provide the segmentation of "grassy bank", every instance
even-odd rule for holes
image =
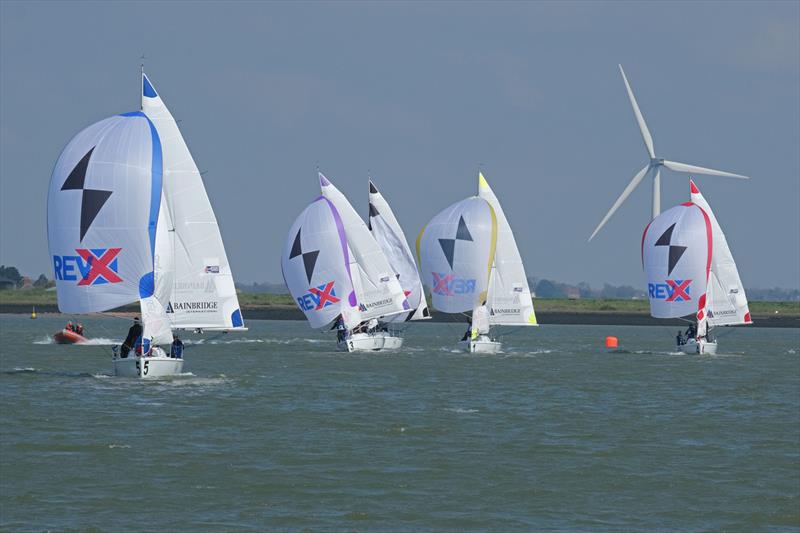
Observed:
[[[570,300],[566,299],[535,299],[535,306],[538,313],[602,313],[649,314],[649,305],[647,300],[611,300],[589,299]],[[56,305],[56,291],[47,291],[43,289],[31,289],[29,290],[12,290],[0,291],[0,304],[33,305]],[[294,302],[289,295],[280,295],[260,293],[239,293],[239,300],[242,308],[255,307],[294,307]],[[750,310],[753,315],[769,315],[800,316],[800,302],[763,302],[750,302]]]

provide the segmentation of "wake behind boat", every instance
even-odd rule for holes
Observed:
[[[48,235],[55,273],[59,311],[74,314],[101,312],[139,301],[143,317],[136,336],[113,352],[114,375],[152,377],[181,374],[184,360],[171,349],[169,355],[159,346],[173,343],[172,328],[244,330],[231,274],[214,215],[199,173],[176,124],[147,77],[142,73],[142,111],[121,114],[98,122],[78,133],[65,147],[53,171],[48,199]]]
[[[342,194],[321,172],[319,177],[322,194],[299,215],[290,229],[282,255],[282,272],[288,289],[313,328],[337,328],[337,347],[346,351],[376,351],[400,347],[397,338],[378,328],[378,319],[412,311],[392,268],[365,224]]]

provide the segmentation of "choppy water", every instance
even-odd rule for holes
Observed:
[[[249,321],[249,333],[188,342],[184,377],[154,382],[111,378],[108,346],[52,346],[46,338],[63,324],[59,318],[0,315],[0,530],[299,530],[606,530],[610,529],[783,530],[800,528],[800,330],[742,328],[720,338],[722,356],[687,356],[669,352],[675,331],[668,327],[545,326],[508,336],[504,355],[480,356],[455,353],[451,348],[463,327],[449,324],[422,324],[407,332],[405,351],[394,354],[342,354],[333,350],[334,341],[299,322]],[[128,323],[112,319],[87,319],[87,333],[109,343],[126,332]],[[615,334],[629,353],[607,354],[601,350],[604,335]]]

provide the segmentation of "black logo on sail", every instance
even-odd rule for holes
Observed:
[[[464,220],[463,216],[460,216],[458,226],[455,238],[451,239],[438,239],[443,252],[451,269],[453,268],[454,260],[455,244],[458,240],[469,241],[473,241],[473,240]]]
[[[672,224],[659,238],[653,246],[669,246],[668,263],[668,277],[688,247],[685,246],[671,245],[671,239],[675,224]]]
[[[298,256],[302,256],[304,266],[308,281],[310,284],[312,278],[317,258],[319,254],[319,250],[303,252],[301,242],[301,232],[302,228],[299,228],[288,259],[292,259]]]
[[[71,172],[61,187],[60,191],[71,190],[78,190],[82,191],[80,224],[80,241],[82,241],[85,235],[98,214],[111,195],[112,191],[89,189],[85,189],[85,180],[88,167],[93,151],[96,147],[92,147],[77,164]]]

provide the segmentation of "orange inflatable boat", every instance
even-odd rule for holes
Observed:
[[[53,339],[55,343],[60,344],[70,344],[86,342],[87,338],[71,330],[64,329],[53,335]]]

